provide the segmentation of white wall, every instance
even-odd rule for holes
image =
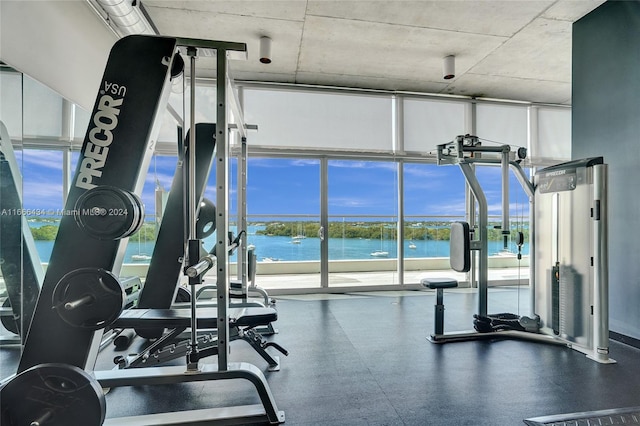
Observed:
[[[69,100],[88,110],[92,109],[110,50],[117,37],[100,19],[91,9],[87,1],[24,1],[2,0],[0,4],[0,59],[5,63],[39,81]]]

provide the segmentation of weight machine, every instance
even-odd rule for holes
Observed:
[[[228,106],[234,107],[233,89],[227,75],[228,59],[246,59],[246,45],[242,43],[166,37],[128,36],[116,42],[110,54],[65,208],[70,214],[63,216],[16,375],[0,386],[1,421],[8,426],[23,424],[55,426],[76,424],[93,425],[126,425],[284,423],[284,413],[278,410],[264,375],[252,364],[228,362],[230,327],[242,321],[260,322],[264,316],[272,322],[275,310],[268,308],[246,308],[241,313],[229,309],[229,241],[225,238],[216,238],[217,308],[202,319],[193,297],[187,318],[165,309],[127,310],[126,314],[157,315],[190,325],[191,338],[185,366],[153,367],[141,369],[92,372],[103,328],[120,320],[127,295],[114,273],[121,265],[127,238],[141,227],[144,215],[139,197],[158,131],[158,118],[167,101],[171,81],[182,73],[185,64],[180,55],[185,53],[190,59],[191,81],[191,116],[186,187],[184,197],[189,239],[184,256],[184,266],[193,294],[204,273],[215,265],[210,256],[201,257],[201,245],[196,228],[197,204],[195,154],[195,61],[198,56],[214,56],[217,64],[216,93],[217,120],[215,128],[217,209],[215,220],[218,235],[228,235]],[[104,388],[235,379],[248,380],[257,391],[261,404],[196,410],[107,419]],[[217,364],[201,364],[196,332],[199,325],[217,328]],[[236,108],[233,113],[243,138],[245,129],[240,110]]]
[[[436,309],[436,332],[429,338],[434,343],[501,338],[516,338],[563,345],[586,354],[589,358],[601,363],[614,363],[609,357],[608,336],[607,182],[606,177],[607,168],[601,157],[575,161],[546,168],[537,172],[532,185],[520,165],[527,153],[522,147],[514,154],[509,145],[483,146],[475,135],[456,136],[455,141],[437,146],[437,165],[455,164],[459,166],[478,205],[478,227],[472,231],[458,223],[451,227],[451,262],[453,269],[463,272],[470,270],[470,252],[478,251],[478,310],[474,320],[475,332],[443,333],[443,316],[442,289],[457,286],[456,280],[436,280],[431,284],[427,278],[424,284],[439,291]],[[530,255],[530,277],[532,318],[510,314],[488,315],[488,210],[486,198],[473,169],[474,165],[500,165],[502,174],[502,223],[500,227],[505,243],[510,232],[508,176],[511,168],[529,198],[533,215],[530,221],[531,248]]]
[[[190,147],[186,144],[185,149],[180,151],[179,159],[146,278],[137,306],[141,310],[157,310],[153,312],[130,312],[117,319],[113,325],[117,327],[130,328],[134,326],[136,335],[155,341],[136,354],[116,357],[114,361],[121,368],[143,367],[160,364],[182,357],[188,352],[190,338],[182,334],[188,328],[187,313],[180,310],[190,305],[192,292],[179,285],[187,233],[183,226],[187,221],[183,204],[189,161]],[[270,355],[265,349],[272,346],[287,356],[287,351],[275,342],[267,342],[262,334],[273,334],[272,322],[265,322],[268,317],[274,322],[277,318],[275,312],[265,315],[246,315],[235,308],[264,307],[268,306],[247,300],[248,287],[238,280],[229,280],[230,300],[240,298],[240,302],[230,303],[230,309],[235,309],[229,339],[246,341],[269,364],[269,371],[278,371],[280,367],[279,357]],[[196,235],[199,240],[215,233],[216,205],[203,197],[212,162],[216,138],[216,124],[198,123],[195,127],[195,166],[196,172],[194,192],[196,199]],[[215,327],[201,327],[197,337],[202,358],[218,354],[217,331]],[[210,293],[218,290],[215,285],[201,286],[195,293],[198,308],[215,308],[217,297],[212,297],[213,303],[203,302],[197,298],[205,291]],[[244,253],[241,236],[245,233],[241,230],[236,238],[229,236],[229,250]],[[203,259],[213,263],[218,258],[201,249]],[[199,314],[210,316],[212,309],[203,310]],[[187,273],[198,275],[197,271],[188,268]],[[173,307],[171,318],[167,318],[168,309]],[[176,304],[176,291],[181,300]],[[186,141],[190,140],[191,132],[188,131]],[[268,331],[260,334],[258,329]],[[166,327],[171,330],[165,333]]]

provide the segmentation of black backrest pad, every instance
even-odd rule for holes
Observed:
[[[251,249],[247,251],[248,280],[249,282],[253,283],[255,279],[256,269],[256,257],[254,252],[255,251]]]
[[[451,224],[450,241],[450,265],[452,269],[458,272],[468,272],[471,266],[470,245],[470,232],[469,224],[466,222],[455,222]]]

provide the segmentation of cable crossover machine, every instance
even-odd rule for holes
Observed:
[[[428,339],[435,343],[442,343],[480,339],[517,338],[540,342],[560,344],[581,352],[599,363],[616,363],[609,356],[607,216],[607,167],[601,156],[564,163],[538,170],[531,184],[520,164],[526,156],[526,149],[520,148],[514,153],[509,145],[483,146],[477,136],[459,135],[451,142],[437,146],[437,165],[458,165],[477,203],[477,227],[465,222],[453,223],[451,229],[451,268],[457,271],[477,273],[478,309],[474,317],[474,332],[443,333],[443,289],[457,287],[456,279],[440,278],[426,278],[422,280],[424,286],[437,290],[437,302],[435,308],[435,332]],[[530,261],[531,317],[508,314],[488,314],[488,210],[486,197],[474,171],[476,165],[501,166],[502,188],[502,222],[500,227],[505,244],[510,233],[509,216],[509,169],[513,171],[529,199],[532,214],[530,220]],[[477,270],[473,267],[472,252],[477,252]],[[516,241],[522,246],[523,237],[520,232]]]
[[[284,411],[279,411],[263,372],[251,363],[229,361],[230,328],[267,326],[278,317],[273,307],[229,308],[230,271],[229,252],[235,248],[229,238],[229,130],[232,126],[245,141],[246,126],[228,74],[228,60],[247,58],[246,43],[137,35],[119,39],[111,49],[68,196],[49,264],[43,280],[16,374],[0,384],[0,424],[8,426],[132,425],[279,424],[285,421]],[[216,307],[200,308],[193,296],[188,310],[155,306],[124,310],[126,294],[117,274],[122,264],[128,238],[141,228],[144,218],[143,206],[139,198],[158,135],[160,119],[167,103],[172,82],[184,72],[183,54],[190,60],[190,129],[183,159],[185,171],[183,202],[186,244],[181,243],[180,262],[193,294],[207,271],[216,269]],[[103,390],[126,386],[145,386],[236,379],[248,381],[256,392],[261,404],[208,408],[106,419],[106,400]],[[216,59],[216,125],[207,127],[209,143],[215,147],[216,192],[215,227],[217,233],[215,255],[201,255],[201,242],[196,223],[202,192],[196,182],[196,131],[202,128],[195,125],[195,59],[205,56]],[[185,365],[155,366],[134,369],[94,370],[103,330],[113,324],[134,329],[177,327],[191,330]],[[217,363],[203,363],[197,333],[198,328],[216,329]],[[228,121],[229,109],[233,111],[234,127]],[[161,294],[173,292],[174,281]],[[170,263],[179,259],[165,259]]]

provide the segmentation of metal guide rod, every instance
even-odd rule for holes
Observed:
[[[246,193],[247,179],[247,142],[246,137],[241,137],[241,144],[240,157],[238,163],[238,222],[239,226],[238,233],[243,230],[247,231],[247,197]],[[242,245],[239,255],[239,264],[242,268],[238,268],[239,279],[241,279],[243,289],[246,289],[248,284],[248,263],[247,245],[246,243]]]
[[[198,257],[194,257],[195,253],[199,253],[199,247],[200,243],[197,239],[196,214],[196,139],[195,116],[195,90],[196,82],[195,65],[197,50],[195,47],[189,47],[186,52],[190,58],[190,108],[189,157],[187,165],[188,182],[185,193],[185,199],[188,204],[189,244],[186,251],[187,265],[191,267],[195,266],[198,261]],[[189,371],[198,370],[197,325],[196,298],[196,286],[201,280],[200,273],[195,276],[190,276],[189,279],[192,294],[190,306],[191,310],[191,328],[189,348],[189,352],[187,356],[187,368]]]
[[[190,126],[189,151],[188,174],[188,186],[187,186],[189,234],[189,239],[196,239],[196,201],[195,186],[196,176],[195,163],[196,159],[195,150],[195,87],[196,83],[195,76],[195,65],[197,50],[191,47],[188,51],[190,58]]]
[[[518,162],[512,161],[510,165],[516,177],[524,191],[529,198],[530,212],[534,212],[534,195],[535,189],[533,185],[527,177],[524,171]],[[533,236],[535,233],[535,215],[530,213],[529,224],[529,258],[530,256],[529,265],[535,265],[535,244]],[[534,267],[529,267],[529,279],[530,293],[535,295],[536,285],[536,272]],[[535,297],[530,297],[530,313],[532,314],[536,312]]]
[[[217,242],[216,246],[217,264],[217,280],[218,332],[218,371],[224,371],[228,369],[229,334],[228,307],[229,272],[228,267],[228,238],[229,220],[228,215],[229,207],[228,198],[229,178],[228,174],[229,168],[228,160],[229,146],[227,123],[227,50],[222,47],[217,49],[216,90],[217,106],[216,133],[216,201],[217,209],[216,228]]]

